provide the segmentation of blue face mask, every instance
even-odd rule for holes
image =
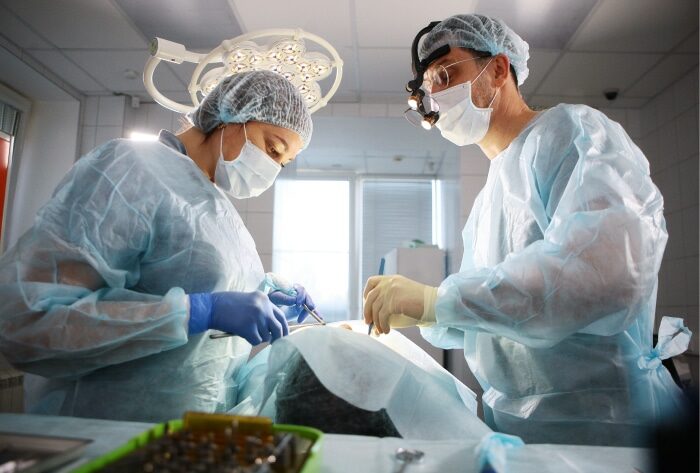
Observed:
[[[231,161],[225,161],[223,153],[223,128],[221,134],[220,153],[215,172],[215,182],[225,193],[237,199],[243,199],[258,196],[271,187],[282,167],[273,160],[260,148],[248,140],[245,124],[243,125],[246,141],[237,158]]]

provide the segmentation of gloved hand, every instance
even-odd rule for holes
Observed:
[[[437,297],[437,288],[419,283],[399,275],[392,275],[388,276],[374,276],[369,278],[366,284],[363,295],[364,305],[364,320],[366,324],[374,323],[375,330],[381,333],[389,333],[391,327],[398,328],[420,325],[425,326],[435,324],[435,304]]]
[[[265,294],[259,291],[251,292],[233,292],[197,293],[189,295],[190,309],[190,317],[188,323],[189,334],[193,335],[209,329],[214,329],[244,337],[251,345],[256,345],[264,341],[273,341],[288,334],[288,324],[282,311],[272,303]]]
[[[280,276],[273,273],[267,273],[263,283],[266,288],[270,290],[268,296],[271,302],[278,306],[288,306],[286,317],[288,320],[296,318],[298,323],[302,322],[308,317],[309,313],[304,307],[304,303],[311,311],[316,308],[315,304],[303,286],[296,284],[291,284]],[[315,312],[322,318],[321,313]]]

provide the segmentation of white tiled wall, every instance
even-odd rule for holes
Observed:
[[[459,223],[458,232],[456,236],[458,240],[457,250],[454,256],[453,260],[457,265],[454,269],[457,271],[461,262],[463,251],[462,237],[461,232],[467,220],[473,206],[475,200],[478,194],[485,184],[490,162],[480,149],[476,145],[472,146],[467,146],[460,149],[459,170],[459,187],[460,191],[459,208]]]
[[[274,202],[274,186],[256,198],[237,200],[235,205],[248,229],[255,240],[257,250],[266,272],[272,271],[273,218]]]
[[[640,133],[642,138],[638,143],[649,159],[652,178],[664,197],[664,211],[669,237],[659,278],[659,290],[657,302],[657,325],[660,318],[665,315],[683,316],[688,326],[695,334],[691,342],[691,352],[698,353],[698,241],[698,150],[698,67],[669,87],[641,109]]]
[[[125,97],[121,96],[92,96],[85,99],[82,121],[81,125],[82,129],[82,140],[80,146],[80,155],[83,155],[95,147],[111,139],[124,137],[125,106]]]
[[[468,146],[460,149],[455,160],[446,158],[440,170],[439,176],[443,183],[443,209],[445,217],[445,223],[442,228],[445,233],[445,246],[447,251],[448,273],[458,273],[463,253],[463,246],[461,234],[476,196],[485,183],[489,165],[489,161],[477,146]],[[464,358],[463,350],[446,350],[446,357],[447,365],[451,373],[476,393],[479,399],[483,391],[468,367]],[[483,413],[479,404],[478,416],[483,417]]]

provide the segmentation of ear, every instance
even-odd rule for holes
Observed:
[[[507,56],[503,54],[497,54],[493,59],[492,63],[494,68],[495,74],[493,79],[495,87],[499,88],[503,86],[509,78],[510,72],[510,62]]]

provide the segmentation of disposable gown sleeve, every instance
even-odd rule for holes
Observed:
[[[620,126],[595,112],[571,120],[573,141],[559,149],[548,149],[543,139],[537,151],[546,157],[534,159],[530,174],[539,194],[549,196],[541,203],[541,209],[555,209],[542,239],[530,244],[520,251],[511,253],[501,263],[489,268],[477,268],[452,275],[440,285],[436,307],[437,326],[421,330],[428,340],[451,345],[458,341],[456,329],[484,331],[507,337],[531,347],[550,347],[576,332],[607,336],[621,332],[655,296],[657,275],[667,237],[663,215],[663,199],[649,178],[648,162]],[[562,159],[575,159],[575,165],[561,165]],[[540,184],[547,180],[547,190]]]
[[[158,194],[148,176],[139,171],[137,161],[128,146],[112,142],[95,150],[78,161],[59,185],[50,200],[38,213],[33,226],[0,260],[0,350],[18,369],[48,377],[68,377],[79,376],[108,365],[121,363],[180,346],[187,342],[187,297],[182,289],[175,287],[163,295],[150,295],[131,290],[138,280],[141,256],[149,250],[152,216],[158,206]]]

